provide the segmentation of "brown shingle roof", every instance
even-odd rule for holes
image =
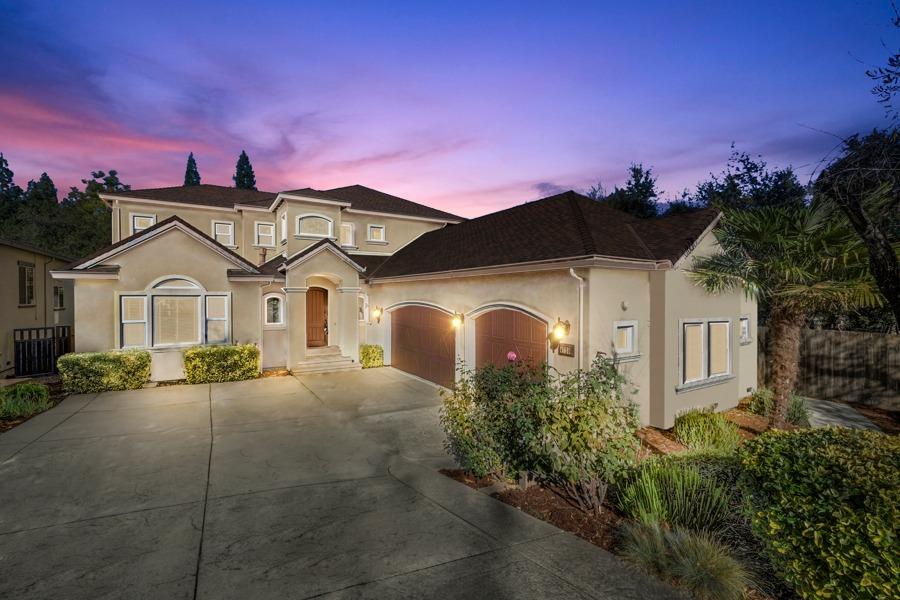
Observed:
[[[276,197],[275,193],[206,184],[202,184],[194,186],[183,186],[134,190],[123,192],[116,192],[109,195],[138,199],[143,199],[210,206],[230,209],[237,204],[242,204],[267,207]]]
[[[324,191],[329,196],[350,203],[352,209],[437,219],[456,222],[463,221],[462,217],[373,189],[360,185],[353,185]]]
[[[380,278],[593,256],[652,261],[677,260],[712,222],[718,213],[706,210],[684,215],[647,220],[641,220],[572,191],[563,193],[426,233],[396,253],[369,275]]]
[[[54,251],[47,250],[33,245],[11,240],[4,238],[0,238],[0,244],[21,250],[54,258],[61,261],[68,262],[72,260],[71,257],[66,257],[59,254]]]

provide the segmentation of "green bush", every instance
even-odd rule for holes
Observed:
[[[89,393],[135,389],[139,389],[149,380],[151,360],[150,352],[144,350],[126,350],[91,353],[70,353],[58,358],[57,366],[64,388],[71,393]]]
[[[740,600],[748,583],[748,576],[741,564],[732,557],[726,547],[707,534],[679,528],[667,529],[658,526],[635,523],[624,526],[620,554],[649,574],[673,584],[685,590],[694,598],[701,600]]]
[[[44,385],[32,382],[25,382],[0,389],[0,418],[18,418],[29,417],[44,411],[52,407],[48,388]]]
[[[699,408],[690,409],[676,417],[674,429],[675,437],[688,448],[694,450],[713,450],[728,451],[736,448],[741,439],[739,434],[737,425],[729,421],[720,413],[715,412],[715,406],[703,409]]]
[[[367,368],[384,367],[384,353],[382,345],[372,344],[362,344],[360,347],[360,362],[363,368]]]
[[[789,397],[789,402],[787,416],[786,418],[787,422],[799,427],[809,427],[809,410],[805,400],[802,396],[792,392]],[[762,386],[753,393],[748,407],[750,411],[756,414],[764,416],[771,416],[774,406],[774,392]]]
[[[238,344],[236,345],[221,345],[199,346],[188,349],[184,353],[184,369],[187,382],[192,384],[228,382],[254,379],[258,377],[260,372],[260,354],[259,347],[253,344]]]
[[[620,506],[625,514],[646,524],[656,524],[668,526],[679,526],[695,531],[718,531],[725,525],[729,514],[731,494],[713,478],[702,478],[699,469],[686,464],[661,459],[645,461],[633,476],[627,480],[618,496]]]
[[[634,405],[623,396],[624,379],[609,358],[599,357],[588,371],[578,371],[561,375],[543,366],[512,365],[502,368],[488,367],[464,374],[454,391],[445,395],[441,419],[447,438],[446,447],[462,467],[478,475],[492,474],[501,477],[523,471],[556,486],[584,510],[599,510],[608,484],[633,464],[639,445],[634,435],[638,422]]]
[[[900,521],[900,438],[870,431],[834,428],[812,430],[770,431],[744,444],[740,453],[744,473],[740,483],[749,505],[752,530],[762,542],[777,571],[801,596],[807,598],[822,597],[867,599],[900,597],[900,543],[897,526]]]

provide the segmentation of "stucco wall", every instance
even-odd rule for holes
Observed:
[[[651,351],[653,373],[651,385],[652,402],[649,421],[653,425],[667,428],[674,425],[675,416],[686,409],[716,404],[719,410],[734,407],[745,394],[742,390],[756,377],[755,343],[741,348],[739,344],[739,319],[746,311],[751,311],[751,326],[755,332],[755,304],[747,304],[740,291],[717,295],[710,295],[690,280],[686,272],[691,267],[693,257],[709,254],[716,251],[715,237],[711,234],[706,236],[679,269],[652,274],[651,301],[654,305],[651,315],[653,327],[661,326],[664,335],[653,338],[654,347]],[[731,376],[708,386],[679,389],[679,352],[681,320],[693,318],[724,318],[731,322],[731,342],[732,357]]]
[[[54,281],[48,271],[63,266],[63,262],[45,255],[0,244],[0,325],[0,377],[13,373],[14,362],[13,330],[19,328],[45,327],[59,325],[72,325],[74,317],[73,302],[73,285],[69,281]],[[35,301],[33,306],[19,306],[18,262],[34,264],[34,295]],[[64,290],[64,309],[56,311],[53,307],[53,286],[62,286]]]
[[[345,212],[341,214],[344,223],[354,223],[356,231],[355,236],[356,252],[393,253],[413,240],[425,233],[434,229],[440,228],[443,224],[430,222]],[[385,227],[386,244],[371,243],[367,241],[368,225],[380,225]]]
[[[108,264],[120,265],[119,280],[99,280],[75,279],[75,320],[84,335],[76,335],[76,352],[101,351],[119,347],[119,295],[125,293],[144,292],[155,280],[168,276],[184,276],[197,281],[209,292],[226,292],[231,294],[231,341],[235,343],[259,343],[261,335],[261,296],[259,284],[254,282],[230,282],[227,278],[227,269],[236,267],[233,263],[181,231],[172,230],[111,259]],[[177,351],[157,350],[153,353],[181,353]]]

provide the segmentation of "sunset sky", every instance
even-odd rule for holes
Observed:
[[[631,161],[653,167],[668,197],[723,168],[731,143],[776,165],[794,165],[804,180],[842,136],[887,124],[864,74],[867,65],[882,64],[898,44],[888,1],[730,2],[228,2],[147,2],[141,9],[122,2],[0,2],[0,147],[22,186],[46,170],[62,191],[96,169],[115,169],[132,188],[181,185],[187,152],[195,154],[204,183],[230,185],[237,155],[246,148],[255,169],[259,189],[325,188],[360,183],[470,217],[570,188],[582,191],[600,178],[608,189],[622,182]]]

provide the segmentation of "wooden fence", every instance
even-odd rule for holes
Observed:
[[[801,338],[800,363],[797,390],[801,395],[828,400],[841,400],[866,404],[892,410],[900,410],[900,335],[862,332],[804,329]],[[759,382],[768,381],[768,367],[766,357],[766,328],[758,327],[758,354]]]

